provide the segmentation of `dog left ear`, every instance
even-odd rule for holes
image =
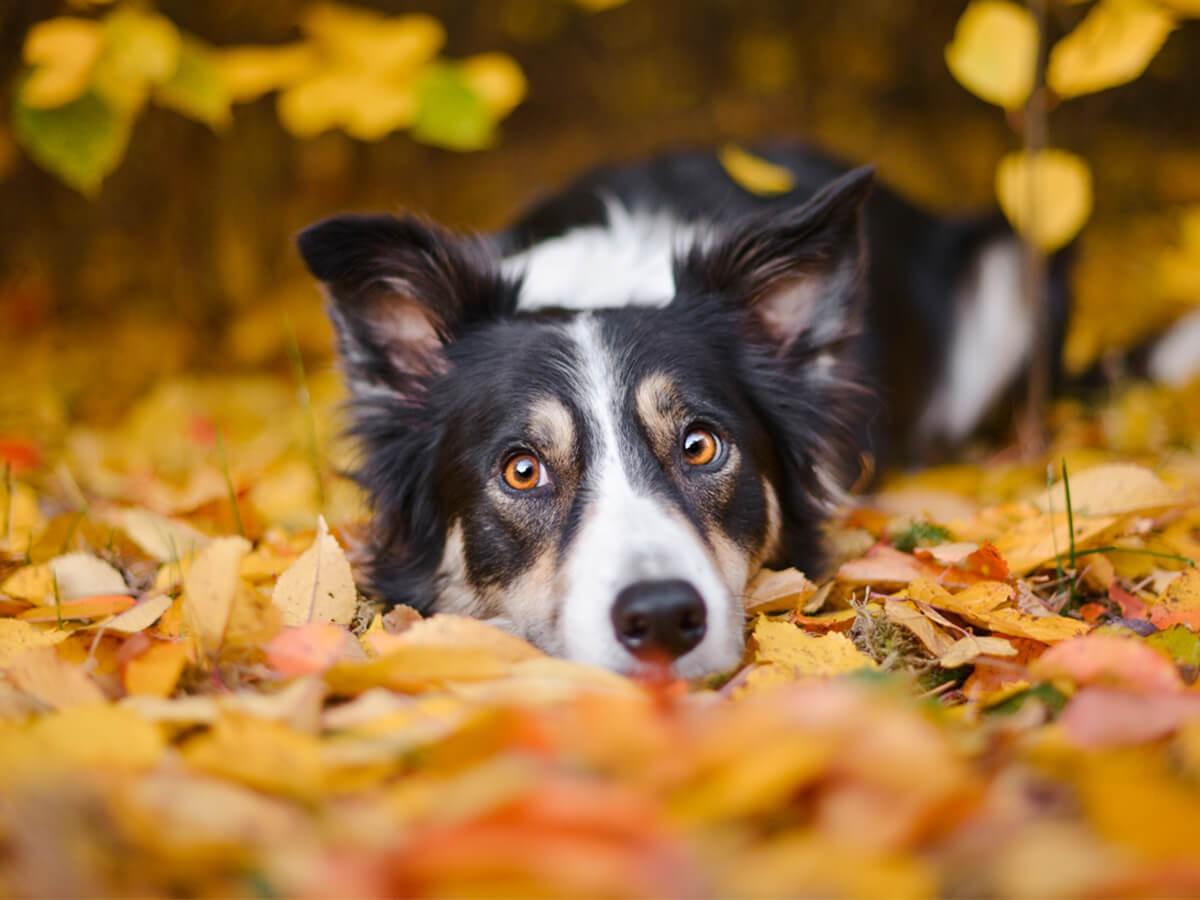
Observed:
[[[817,350],[853,335],[859,328],[862,311],[860,284],[865,259],[860,210],[873,182],[873,168],[864,166],[847,173],[826,186],[803,205],[781,212],[777,210],[756,214],[740,222],[715,244],[695,247],[676,263],[676,282],[679,292],[715,293],[749,310],[757,334],[781,353],[802,349]]]
[[[444,370],[447,364],[445,349],[463,328],[475,321],[496,316],[512,303],[512,291],[501,275],[492,253],[479,238],[458,235],[412,216],[397,218],[387,215],[342,215],[319,222],[302,232],[297,239],[299,251],[311,273],[325,286],[329,301],[329,313],[337,332],[339,353],[353,392],[370,395],[382,389],[410,399],[420,391],[423,379]]]

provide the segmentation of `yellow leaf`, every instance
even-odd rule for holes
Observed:
[[[884,611],[888,621],[902,626],[911,631],[930,652],[938,657],[950,651],[956,642],[952,636],[933,622],[912,603],[896,600],[885,600]]]
[[[445,40],[445,31],[437,20],[427,15],[417,14],[389,17],[364,9],[332,3],[320,3],[309,7],[303,18],[303,28],[325,51],[333,56],[337,66],[389,75],[409,73],[435,57]]]
[[[502,118],[514,109],[524,99],[527,89],[527,82],[519,65],[505,53],[485,53],[467,58],[461,63],[462,74],[473,90],[482,98],[490,113],[497,119]]]
[[[814,636],[789,623],[760,616],[754,625],[753,636],[758,647],[756,660],[761,663],[772,663],[789,669],[797,675],[812,676],[836,675],[865,668],[876,668],[877,664],[863,653],[844,635],[833,632],[820,636]]]
[[[172,598],[165,593],[143,599],[131,608],[102,623],[103,629],[124,634],[133,634],[144,630],[152,625],[163,616],[173,603]]]
[[[1157,0],[1160,4],[1169,9],[1182,16],[1200,16],[1200,0]]]
[[[246,715],[226,714],[219,719],[211,731],[189,742],[183,749],[183,757],[189,765],[204,772],[237,781],[259,790],[307,799],[317,796],[321,789],[323,778],[320,744],[314,737],[296,731],[280,723]]]
[[[306,42],[280,46],[248,46],[234,47],[218,51],[217,64],[231,98],[235,102],[248,102],[268,93],[288,86],[299,81],[314,71],[320,60],[316,53]]]
[[[30,774],[58,767],[81,766],[127,769],[148,769],[157,763],[165,749],[165,741],[158,728],[130,710],[106,704],[75,707],[41,717],[21,732],[7,735],[0,742],[0,777],[10,780],[26,778]]]
[[[968,635],[959,639],[939,657],[938,664],[944,668],[954,668],[974,661],[979,657],[984,655],[1000,657],[1008,657],[1017,655],[1017,649],[1008,641],[1001,637]]]
[[[1052,515],[1039,515],[1014,524],[996,537],[995,545],[1015,575],[1022,575],[1054,561],[1057,555],[1067,553],[1070,545],[1070,534],[1067,515],[1061,510]],[[1077,550],[1097,543],[1108,534],[1111,527],[1120,521],[1117,517],[1107,516],[1094,517],[1074,516],[1074,539]]]
[[[1091,627],[1082,621],[1055,615],[1037,616],[1004,605],[1010,602],[1013,588],[1001,582],[981,582],[953,595],[932,581],[918,580],[909,585],[907,590],[912,599],[939,609],[958,614],[972,623],[1009,636],[1028,638],[1048,643],[1058,642],[1087,633]]]
[[[37,604],[54,598],[54,578],[52,569],[48,563],[21,567],[0,584],[0,593]]]
[[[787,193],[795,187],[795,180],[791,171],[784,166],[776,164],[748,152],[735,144],[725,144],[718,152],[719,161],[731,179],[747,191],[762,196],[773,196]]]
[[[126,594],[92,596],[51,605],[37,606],[22,612],[19,617],[25,621],[38,622],[48,622],[85,620],[109,617],[126,612],[135,605],[134,599]]]
[[[1008,109],[1017,109],[1023,105],[1033,89],[1039,39],[1036,20],[1024,6],[1002,0],[975,0],[966,9],[958,21],[953,39],[945,51],[946,62],[953,75],[963,86],[982,99]]]
[[[318,519],[318,532],[313,545],[292,564],[277,580],[271,601],[280,610],[284,625],[295,626],[312,622],[348,625],[353,620],[357,607],[357,595],[349,563],[336,540],[329,532],[324,517]]]
[[[59,17],[36,24],[29,32],[24,43],[24,61],[35,68],[21,90],[22,101],[30,107],[44,109],[62,106],[80,97],[88,87],[94,66],[103,48],[103,36],[100,26],[94,21],[70,17]]]
[[[1142,73],[1162,46],[1175,26],[1173,17],[1158,5],[1147,0],[1099,0],[1074,30],[1059,41],[1050,51],[1047,73],[1047,84],[1060,97],[1067,98],[1103,90],[1132,81]]]
[[[800,608],[816,593],[817,587],[804,574],[793,568],[777,571],[764,569],[759,572],[747,587],[745,594],[745,607],[747,612],[756,613],[777,612]]]
[[[239,584],[239,563],[251,547],[249,542],[240,537],[226,537],[214,541],[201,551],[184,576],[183,613],[194,642],[202,657],[216,652],[221,646]]]
[[[718,768],[716,772],[708,772],[696,783],[689,783],[677,792],[670,804],[671,817],[684,825],[698,825],[768,812],[781,806],[807,784],[811,783],[827,769],[833,749],[828,742],[808,734],[794,733],[779,736],[763,745],[754,748],[744,756]]]
[[[69,632],[50,629],[42,629],[24,621],[7,618],[0,618],[0,667],[6,666],[28,651],[37,648],[54,646],[67,638]]]
[[[175,561],[188,558],[209,542],[209,538],[186,523],[142,509],[124,509],[106,518],[124,531],[126,535],[146,553],[160,562]]]
[[[1091,173],[1086,162],[1076,155],[1058,149],[1048,149],[1032,155],[1024,151],[1011,153],[1002,158],[997,169],[996,192],[1001,208],[1015,228],[1048,253],[1069,243],[1080,231],[1090,216],[1093,202]]]
[[[28,485],[0,478],[0,550],[5,549],[21,554],[26,553],[45,528],[46,523],[39,508],[36,494]]]
[[[182,43],[182,37],[175,25],[164,16],[132,6],[121,6],[106,19],[104,24],[106,45],[103,63],[113,73],[113,77],[134,80],[142,80],[155,84],[163,82],[174,73],[178,64]]]
[[[9,662],[6,668],[7,677],[16,687],[37,699],[50,708],[58,709],[104,703],[107,699],[95,682],[91,680],[81,667],[60,658],[53,647],[41,647],[32,650]]]
[[[437,614],[430,618],[417,621],[393,638],[398,645],[438,646],[452,648],[475,648],[498,660],[514,663],[534,659],[545,658],[545,654],[526,641],[503,630],[478,619],[448,614]]]
[[[167,698],[173,693],[188,659],[188,647],[181,641],[153,643],[145,652],[126,663],[122,674],[123,682],[127,695]]]
[[[326,671],[325,680],[335,693],[358,694],[375,687],[387,687],[394,690],[413,693],[444,688],[450,683],[478,681],[501,677],[509,671],[509,664],[477,648],[415,644],[399,647],[377,658],[364,662],[340,662]]]
[[[358,139],[369,140],[378,139],[395,130],[412,124],[417,110],[416,90],[412,84],[383,81],[369,73],[334,71],[296,83],[279,95],[278,110],[283,126],[296,137],[310,137],[335,127],[342,127]]]
[[[1185,498],[1170,488],[1149,469],[1133,464],[1122,463],[1097,466],[1069,476],[1072,510],[1076,516],[1112,516],[1136,512],[1145,513],[1169,508],[1181,504]],[[1050,492],[1043,492],[1034,502],[1042,512],[1064,512],[1067,507],[1064,483],[1060,480]]]

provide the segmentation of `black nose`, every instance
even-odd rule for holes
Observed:
[[[682,580],[638,581],[618,593],[612,612],[612,619],[619,642],[638,658],[675,660],[696,647],[704,637],[706,629],[706,611],[702,598],[691,584]]]

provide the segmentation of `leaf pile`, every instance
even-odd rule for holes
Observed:
[[[1195,386],[1174,393],[1135,387],[1098,412],[1063,405],[1049,486],[1045,467],[993,460],[910,475],[848,509],[828,536],[840,562],[831,573],[763,572],[747,592],[749,646],[742,667],[723,682],[641,682],[559,659],[476,620],[376,609],[356,593],[352,566],[362,537],[359,498],[335,476],[345,451],[334,443],[336,380],[325,372],[305,383],[277,376],[168,379],[106,427],[66,423],[44,410],[45,428],[1,435],[0,522],[0,886],[7,895],[274,895],[831,896],[1175,896],[1200,893],[1193,829],[1200,803],[1200,569],[1200,463]]]

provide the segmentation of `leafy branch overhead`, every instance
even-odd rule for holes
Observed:
[[[1073,29],[1049,48],[1044,78],[1047,102],[1053,103],[1120,86],[1141,76],[1183,17],[1200,15],[1200,6],[1189,0],[1097,0]],[[979,98],[1001,107],[1013,116],[1023,109],[1037,90],[1039,49],[1042,38],[1035,16],[1027,8],[1007,0],[974,0],[963,13],[944,58],[955,79]],[[1044,251],[1053,251],[1069,243],[1086,223],[1092,208],[1092,178],[1086,161],[1066,150],[1037,148],[1008,154],[998,166],[995,191],[1002,208],[1013,225]],[[1037,203],[1036,216],[1030,203]]]
[[[23,56],[26,67],[16,83],[13,107],[14,132],[32,159],[79,191],[91,195],[121,162],[138,116],[151,104],[166,108],[220,131],[232,122],[232,107],[274,92],[280,122],[292,134],[303,139],[337,128],[360,140],[375,141],[402,129],[424,143],[461,151],[480,149],[493,142],[496,125],[522,101],[527,86],[519,65],[504,53],[485,53],[459,61],[439,57],[447,35],[438,21],[426,15],[387,16],[351,6],[320,4],[308,7],[299,18],[303,39],[286,45],[216,48],[185,32],[161,14],[131,4],[118,6],[100,18],[60,17],[36,24],[25,38]]]

